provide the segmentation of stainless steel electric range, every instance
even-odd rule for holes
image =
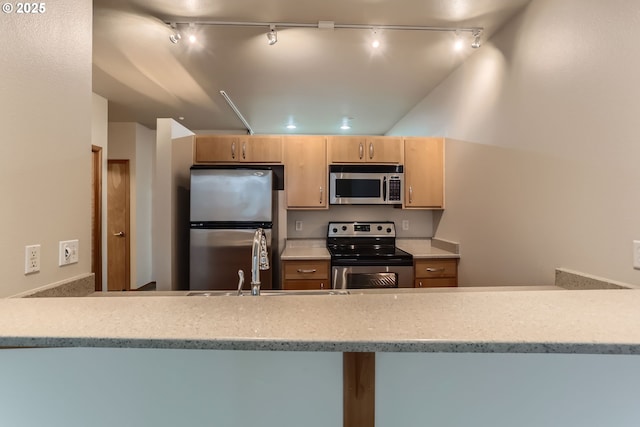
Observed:
[[[412,255],[396,247],[396,231],[394,222],[332,222],[328,224],[327,243],[327,248],[331,255],[332,286],[337,289],[378,288],[413,287],[413,260]]]

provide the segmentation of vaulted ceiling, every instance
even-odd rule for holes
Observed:
[[[245,132],[246,128],[221,95],[220,90],[228,94],[256,134],[299,134],[384,134],[470,55],[478,50],[470,48],[472,36],[466,32],[376,29],[382,45],[375,50],[371,46],[373,32],[369,27],[391,26],[430,26],[452,28],[483,27],[483,42],[527,4],[530,0],[320,0],[312,2],[296,0],[94,0],[94,27],[93,78],[94,92],[109,99],[109,121],[134,121],[155,129],[156,118],[174,118],[193,130],[230,130]],[[311,27],[287,28],[276,26],[278,42],[268,46],[266,35],[270,23],[302,23]],[[362,29],[317,29],[318,21],[363,25]],[[262,26],[225,26],[196,24],[203,21],[249,22],[266,24]],[[175,25],[184,38],[174,44],[168,38],[173,32],[168,22],[185,22]],[[464,40],[464,47],[457,52],[452,47],[457,37]],[[339,130],[344,118],[350,118],[351,130]],[[186,38],[192,31],[198,40],[192,44]],[[298,126],[294,131],[285,127],[292,123]]]

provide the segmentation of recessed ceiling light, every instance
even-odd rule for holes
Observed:
[[[344,130],[348,130],[351,129],[351,126],[347,124],[342,124],[344,125],[341,125],[340,129]]]
[[[196,42],[197,40],[196,36],[192,34],[189,37],[190,44],[191,42],[192,44]]]
[[[298,127],[294,124],[289,124],[285,127],[288,129],[295,129]]]
[[[454,44],[454,50],[459,51],[463,49],[464,45],[464,43],[461,37],[457,36],[459,37],[456,37],[456,40]]]

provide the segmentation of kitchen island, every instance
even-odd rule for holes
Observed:
[[[0,351],[3,402],[9,402],[4,417],[15,425],[36,425],[40,413],[50,424],[87,425],[87,407],[72,415],[65,408],[91,405],[93,386],[106,393],[122,394],[114,401],[125,408],[90,425],[176,425],[177,417],[191,426],[214,420],[221,425],[342,425],[342,352],[375,353],[375,425],[582,425],[638,425],[640,412],[631,397],[640,393],[640,293],[634,290],[548,291],[544,290],[455,292],[394,292],[382,294],[240,297],[135,296],[124,298],[49,298],[0,300],[0,346],[15,349]],[[31,405],[50,410],[24,412]],[[32,420],[31,424],[15,422],[17,416]],[[275,410],[287,401],[287,411]],[[138,408],[153,407],[153,415]],[[134,395],[135,405],[127,404]],[[463,402],[466,411],[457,410]]]

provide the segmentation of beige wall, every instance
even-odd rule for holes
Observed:
[[[640,239],[640,194],[637,184],[640,180],[637,116],[640,112],[640,57],[637,46],[640,33],[636,0],[600,2],[533,0],[526,10],[488,42],[391,130],[390,134],[441,135],[447,136],[447,208],[436,230],[436,236],[459,241],[461,245],[460,282],[464,285],[548,284],[553,282],[554,267],[563,267],[633,284],[640,284],[640,271],[632,269],[632,239]]]
[[[185,220],[184,208],[188,209],[188,195],[184,194],[189,184],[189,168],[192,163],[193,155],[192,151],[193,133],[172,119],[158,119],[156,135],[156,155],[154,181],[152,232],[153,244],[153,275],[158,290],[187,289],[189,284],[184,283],[184,275],[189,274],[184,259],[187,254],[188,248],[184,244],[188,228],[180,231],[178,223]],[[188,227],[188,215],[185,223]]]
[[[91,77],[92,3],[60,0],[48,5],[45,15],[2,14],[0,18],[2,30],[0,45],[0,128],[3,132],[0,147],[0,194],[2,194],[0,252],[0,297],[14,294],[90,272],[91,131],[92,109]],[[79,239],[79,263],[58,268],[58,241]],[[41,272],[24,276],[24,261],[25,245],[41,244]]]
[[[108,150],[108,101],[104,98],[94,93],[92,95],[92,145],[102,147],[102,206],[103,212],[101,217],[102,221],[102,256],[103,260],[102,277],[102,283],[106,285],[107,281],[106,259],[107,253],[107,217],[106,213],[107,199],[107,172]],[[106,286],[103,286],[103,290],[106,290]]]

